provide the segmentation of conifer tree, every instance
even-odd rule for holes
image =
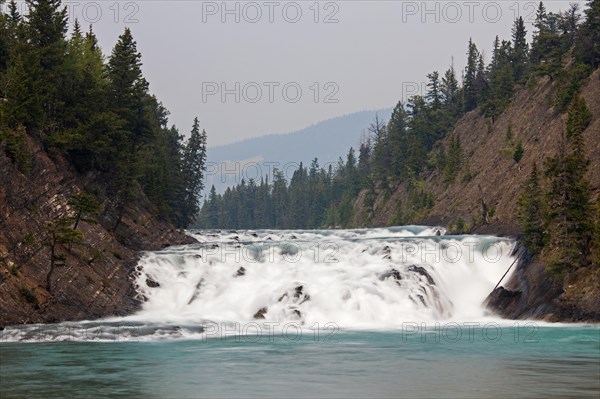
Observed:
[[[185,192],[184,209],[183,216],[185,221],[190,222],[195,218],[199,210],[200,196],[204,187],[203,174],[206,158],[206,145],[207,139],[205,131],[200,132],[199,121],[197,117],[194,120],[190,137],[185,146],[183,156],[183,174],[186,188]]]
[[[514,82],[520,82],[526,74],[528,57],[529,57],[529,50],[526,37],[527,33],[524,22],[522,17],[519,17],[515,22],[512,31],[512,47],[511,58],[514,75]]]
[[[477,48],[471,38],[469,41],[467,56],[467,64],[465,68],[464,80],[463,84],[464,90],[464,108],[465,112],[473,110],[477,105],[477,77],[479,54]]]
[[[43,109],[43,114],[36,115],[35,123],[38,127],[43,126],[51,133],[55,131],[64,111],[63,89],[69,78],[68,70],[64,66],[66,58],[67,44],[66,38],[67,26],[67,8],[61,5],[61,0],[26,0],[29,10],[26,20],[28,43],[26,54],[24,61],[27,67],[36,68],[39,64],[39,71],[28,70],[30,78],[35,81],[30,90],[36,91],[36,95],[31,97],[38,103],[34,107]]]
[[[542,189],[540,183],[540,178],[536,163],[534,162],[531,174],[525,183],[522,193],[518,200],[519,214],[519,219],[521,226],[522,241],[532,254],[539,254],[545,246],[547,238],[545,221],[546,219],[546,214]]]
[[[373,139],[372,170],[377,179],[380,179],[384,176],[386,176],[391,167],[392,159],[391,146],[390,144],[386,126],[383,121],[380,120],[378,115],[376,115],[375,120],[370,124],[369,131]]]
[[[435,71],[427,75],[429,81],[427,85],[428,91],[426,98],[430,103],[433,110],[437,110],[441,108],[441,98],[440,87],[439,72]]]
[[[118,39],[108,63],[108,76],[111,88],[111,103],[116,114],[126,122],[127,131],[120,144],[129,149],[132,154],[147,140],[151,133],[146,118],[144,103],[147,95],[148,83],[141,73],[141,55],[137,50],[137,45],[128,27]]]
[[[212,185],[210,191],[208,199],[208,228],[214,229],[219,227],[219,200],[217,195],[216,190],[214,185]]]
[[[476,78],[475,82],[476,100],[477,105],[483,104],[488,97],[489,91],[489,84],[488,79],[486,75],[486,70],[484,61],[481,53],[478,58]]]
[[[552,257],[550,264],[552,271],[559,273],[566,271],[573,267],[585,266],[589,263],[590,248],[593,237],[593,226],[590,183],[585,176],[589,166],[589,161],[586,155],[583,133],[588,126],[580,121],[586,121],[587,106],[582,98],[575,98],[569,110],[569,118],[567,128],[569,138],[565,137],[566,145],[561,145],[557,155],[547,161],[546,174],[550,179],[550,189],[548,193],[549,220]]]
[[[405,176],[406,168],[406,160],[407,156],[406,149],[406,140],[407,120],[408,116],[404,108],[404,104],[400,101],[394,109],[386,130],[387,134],[388,148],[386,149],[389,153],[390,158],[389,163],[390,168],[385,173],[395,177],[401,177]],[[378,149],[381,153],[383,149]]]
[[[453,117],[457,116],[460,110],[459,103],[458,95],[459,87],[458,82],[454,68],[453,64],[445,73],[442,79],[441,84],[441,92],[442,100],[444,105],[444,109],[449,112]]]
[[[594,68],[600,67],[600,0],[589,0],[585,12],[586,18],[580,30],[578,42],[576,48],[576,54],[578,59],[582,62]]]

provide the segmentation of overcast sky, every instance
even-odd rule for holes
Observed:
[[[472,36],[488,58],[495,34],[508,39],[515,15],[522,15],[528,22],[533,20],[538,2],[519,1],[441,1],[339,1],[331,2],[299,1],[295,2],[261,1],[254,2],[152,1],[117,1],[63,1],[69,8],[71,17],[77,16],[83,25],[92,22],[104,52],[108,54],[125,26],[130,26],[143,57],[144,71],[151,89],[171,112],[171,121],[187,134],[194,116],[198,116],[209,137],[209,147],[260,135],[293,131],[325,119],[357,111],[390,107],[424,84],[426,74],[434,70],[445,71],[454,56],[457,72],[463,68],[468,39]],[[556,10],[568,8],[568,1],[547,1],[547,9]],[[228,91],[223,99],[223,89]]]

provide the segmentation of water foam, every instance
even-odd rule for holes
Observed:
[[[139,316],[148,320],[182,322],[200,322],[206,320],[228,322],[248,322],[256,319],[276,322],[297,321],[304,325],[331,323],[350,328],[382,328],[400,326],[404,321],[471,320],[486,317],[481,304],[513,261],[512,250],[515,244],[510,240],[492,237],[464,236],[443,236],[443,229],[412,227],[385,229],[321,231],[191,232],[202,244],[146,254],[141,261],[136,282],[141,296],[146,302]]]
[[[404,323],[432,326],[436,323],[499,320],[488,315],[481,304],[514,260],[512,240],[488,236],[448,236],[442,227],[407,226],[381,229],[299,231],[260,230],[256,231],[189,231],[200,243],[145,253],[137,267],[134,282],[143,305],[139,312],[131,316],[87,322],[8,327],[0,333],[0,342],[96,341],[103,342],[151,341],[170,339],[203,339],[222,336],[223,331],[236,331],[241,335],[281,329],[290,323],[302,329],[328,328],[382,330],[403,328]],[[243,326],[255,326],[249,331]]]

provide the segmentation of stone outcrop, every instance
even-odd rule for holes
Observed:
[[[65,159],[57,155],[50,156],[44,149],[39,138],[28,137],[28,142],[31,170],[25,174],[0,150],[0,325],[90,319],[132,313],[138,306],[131,278],[140,251],[161,249],[170,245],[190,243],[194,240],[178,231],[160,217],[152,205],[139,190],[134,206],[125,208],[119,223],[113,196],[106,192],[107,182],[97,175],[82,175],[76,172]],[[72,195],[85,191],[93,194],[101,205],[99,213],[90,221],[81,221],[77,228],[83,235],[83,243],[56,247],[62,259],[51,276],[51,291],[46,290],[46,282],[51,256],[46,224],[70,213],[69,201]]]

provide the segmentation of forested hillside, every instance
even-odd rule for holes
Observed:
[[[396,106],[389,121],[373,120],[369,133],[358,150],[350,149],[346,158],[339,160],[337,167],[320,168],[316,158],[310,165],[302,165],[287,182],[281,171],[275,173],[272,181],[243,181],[236,187],[220,195],[213,191],[204,204],[200,220],[203,227],[289,228],[346,227],[413,223],[439,217],[440,222],[455,225],[456,230],[468,230],[489,222],[493,205],[489,205],[485,217],[471,217],[472,209],[467,212],[456,203],[455,209],[436,214],[435,207],[448,202],[439,196],[442,188],[471,180],[478,172],[467,160],[471,155],[465,151],[465,142],[480,137],[490,137],[498,126],[504,125],[500,147],[488,139],[476,141],[479,145],[521,166],[531,160],[528,152],[524,161],[524,140],[515,126],[506,126],[504,115],[525,95],[545,90],[544,107],[553,117],[561,118],[577,98],[583,86],[589,85],[591,73],[598,67],[598,1],[592,1],[584,12],[576,4],[559,14],[547,13],[543,4],[539,3],[532,41],[528,42],[527,28],[522,18],[515,20],[510,40],[495,39],[491,61],[486,65],[473,37],[468,43],[466,69],[461,72],[451,66],[443,73],[434,71],[427,75],[429,92],[424,96],[415,96]],[[527,114],[533,124],[541,114]],[[481,197],[477,191],[468,196],[478,201]],[[537,153],[541,163],[548,153]],[[512,195],[515,203],[518,194],[514,189]],[[507,181],[514,171],[506,171]],[[512,185],[517,191],[520,182]],[[491,164],[492,158],[482,160]],[[472,125],[481,122],[483,127]],[[458,200],[456,192],[452,198]]]
[[[149,85],[142,73],[141,55],[130,30],[126,28],[108,56],[102,53],[91,27],[85,32],[78,22],[68,27],[67,7],[59,0],[27,0],[28,14],[21,15],[14,0],[7,4],[7,12],[0,15],[0,281],[2,287],[0,323],[100,316],[125,307],[124,302],[132,291],[129,275],[134,264],[135,251],[160,248],[168,244],[188,242],[188,238],[174,230],[171,224],[186,227],[197,216],[206,152],[206,134],[195,119],[188,140],[184,140],[177,128],[168,124],[168,111],[149,91]]]

